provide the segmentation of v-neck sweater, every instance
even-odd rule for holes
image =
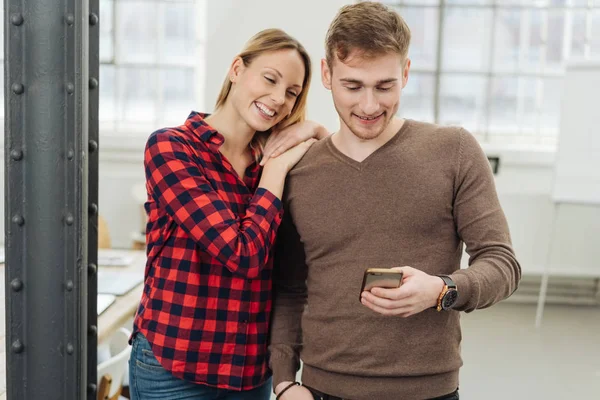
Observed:
[[[284,197],[284,219],[278,233],[274,271],[274,306],[271,330],[270,360],[275,385],[284,380],[294,380],[300,357],[304,363],[302,380],[306,384],[328,394],[350,399],[427,399],[453,392],[458,386],[461,333],[459,312],[488,307],[512,294],[519,284],[521,271],[512,249],[508,226],[496,193],[493,175],[487,158],[475,138],[463,129],[406,120],[396,135],[360,163],[337,149],[330,137],[314,144],[289,175]],[[407,318],[384,316],[365,307],[358,301],[363,275],[366,268],[388,268],[408,265],[432,275],[447,274],[457,283],[459,297],[453,310],[440,312],[430,309]],[[460,269],[464,244],[470,256],[468,268]]]

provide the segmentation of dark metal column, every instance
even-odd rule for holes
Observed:
[[[88,336],[90,329],[88,323],[88,155],[89,15],[88,2],[79,0],[5,0],[5,179],[6,259],[6,296],[7,394],[9,400],[32,399],[80,400],[87,397]]]
[[[88,130],[89,134],[88,179],[89,222],[88,229],[88,318],[87,324],[89,329],[88,342],[87,364],[88,400],[96,400],[97,376],[97,273],[98,213],[99,153],[98,149],[99,137],[99,123],[98,119],[99,103],[99,14],[99,0],[89,0],[89,90],[89,113],[88,117],[89,125]]]

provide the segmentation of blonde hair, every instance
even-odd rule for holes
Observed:
[[[255,151],[257,161],[261,158],[265,144],[272,130],[279,130],[304,120],[306,112],[306,104],[308,91],[311,79],[311,62],[310,57],[304,47],[295,39],[280,29],[268,29],[259,32],[250,39],[245,45],[239,56],[246,67],[257,57],[265,53],[289,49],[296,50],[302,59],[305,69],[305,73],[301,91],[297,98],[291,113],[270,130],[263,132],[256,132],[249,146]],[[218,109],[224,105],[228,97],[232,87],[232,83],[228,75],[225,79],[220,92],[216,101],[215,109]]]
[[[330,69],[336,56],[343,63],[354,50],[358,50],[361,56],[370,58],[390,52],[399,54],[403,60],[407,57],[411,36],[410,30],[404,19],[395,11],[380,3],[374,2],[360,2],[342,7],[330,25],[325,39],[326,59]]]

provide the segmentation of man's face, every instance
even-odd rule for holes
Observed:
[[[325,59],[321,62],[322,79],[324,86],[332,92],[334,104],[341,120],[341,130],[347,129],[360,139],[365,140],[371,140],[380,136],[391,122],[398,110],[400,102],[401,92],[407,82],[410,65],[410,59],[403,60],[400,55],[393,53],[388,53],[372,57],[362,57],[359,52],[353,51],[343,63],[336,57],[330,69]]]

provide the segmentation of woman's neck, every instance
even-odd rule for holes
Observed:
[[[216,110],[213,114],[206,118],[206,122],[212,127],[222,134],[225,139],[220,151],[230,157],[237,157],[245,155],[249,150],[249,146],[254,136],[255,132],[241,117],[237,111],[227,103],[222,107]]]

